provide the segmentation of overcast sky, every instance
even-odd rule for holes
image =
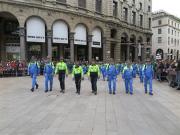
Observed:
[[[179,17],[180,17],[180,0],[152,0],[153,4],[153,11],[163,10],[167,11],[167,12]]]

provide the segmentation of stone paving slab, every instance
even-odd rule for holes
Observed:
[[[82,90],[80,96],[75,94],[75,85],[70,76],[66,80],[66,93],[62,95],[59,91],[59,83],[57,77],[54,80],[54,90],[50,93],[44,93],[44,77],[38,77],[38,82],[40,86],[39,90],[36,90],[34,93],[30,92],[31,81],[29,77],[23,77],[19,78],[0,78],[0,135],[180,135],[180,91],[170,88],[167,83],[160,83],[154,80],[154,96],[145,95],[143,89],[143,85],[139,83],[139,79],[138,78],[134,80],[134,94],[133,96],[125,94],[123,79],[118,78],[117,91],[117,95],[109,95],[107,89],[107,82],[100,80],[98,82],[98,95],[96,96],[91,93],[91,86],[89,80],[86,78],[82,83]]]

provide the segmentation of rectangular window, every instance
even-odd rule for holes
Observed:
[[[133,11],[132,14],[132,24],[136,25],[136,12]]]
[[[151,6],[148,6],[148,12],[151,12]]]
[[[162,37],[158,37],[158,43],[162,43]]]
[[[170,45],[170,37],[168,37],[168,45]]]
[[[86,8],[86,0],[78,0],[78,6],[82,8]]]
[[[141,2],[139,3],[140,9],[141,11],[142,9],[142,3]]]
[[[149,18],[148,22],[149,20],[149,29],[151,29],[151,18]]]
[[[158,23],[160,26],[162,24],[162,20],[159,20]]]
[[[140,15],[140,25],[142,28],[143,24],[143,15]]]
[[[116,17],[117,17],[118,5],[117,1],[113,1],[113,16]]]
[[[170,34],[170,28],[168,28],[168,34]]]
[[[158,34],[162,34],[162,29],[158,29]]]
[[[128,19],[128,9],[127,8],[123,8],[123,17],[124,21],[126,21],[127,23]]]
[[[96,12],[101,13],[102,11],[102,0],[96,0]]]
[[[56,0],[56,2],[62,3],[66,3],[66,0]]]

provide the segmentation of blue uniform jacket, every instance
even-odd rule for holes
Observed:
[[[109,65],[109,67],[107,69],[107,73],[108,79],[116,79],[118,74],[118,71],[115,65]]]
[[[133,68],[131,67],[132,68],[125,67],[123,73],[123,79],[126,79],[124,80],[128,79],[132,79],[133,77]]]
[[[46,65],[45,63],[44,70],[44,74],[53,75],[55,71],[55,69],[53,63],[47,63]]]
[[[40,68],[37,62],[33,62],[35,63],[29,63],[28,68],[28,74],[31,75],[39,75],[40,73]]]
[[[106,74],[106,66],[104,65],[102,65],[100,69],[102,74]]]
[[[153,78],[154,71],[153,70],[153,66],[151,65],[145,65],[144,70],[144,74],[146,78],[151,79]]]
[[[143,70],[144,66],[145,65],[139,65],[138,71],[139,69],[139,75],[142,76],[144,75],[144,70],[143,72],[144,68]]]

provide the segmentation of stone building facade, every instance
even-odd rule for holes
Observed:
[[[48,55],[55,59],[63,57],[72,61],[79,60],[85,60],[92,61],[92,59],[98,59],[96,60],[106,61],[111,58],[118,62],[127,60],[138,61],[138,59],[145,60],[146,57],[150,57],[151,51],[151,39],[152,35],[151,26],[151,16],[152,0],[0,0],[0,55],[1,60],[11,59],[19,57],[21,59],[25,60],[30,59],[31,56],[34,55],[40,58],[45,57]]]
[[[179,18],[164,11],[158,11],[153,14],[152,23],[152,29],[153,33],[152,42],[152,49],[154,53],[152,54],[155,56],[159,59],[176,59],[176,60],[180,58],[180,18]]]

